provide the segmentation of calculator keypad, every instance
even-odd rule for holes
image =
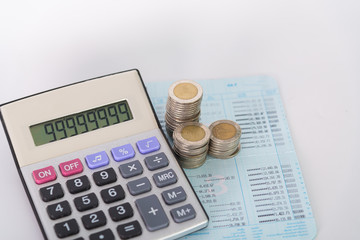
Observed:
[[[66,238],[71,235],[75,239],[88,239],[93,240],[116,239],[115,233],[122,239],[127,239],[142,235],[144,231],[155,232],[168,227],[172,222],[178,224],[196,217],[196,213],[191,204],[178,205],[182,202],[186,203],[187,195],[183,187],[176,184],[179,180],[175,170],[171,168],[169,160],[165,152],[154,152],[160,149],[160,144],[156,137],[151,137],[135,142],[135,149],[131,143],[111,148],[106,151],[97,151],[93,154],[88,154],[83,157],[59,163],[58,168],[61,177],[65,179],[59,183],[44,186],[39,189],[40,197],[43,202],[51,202],[46,207],[48,218],[52,219],[55,233],[58,238]],[[56,165],[39,169],[32,172],[33,178],[37,184],[47,183],[56,179]],[[83,229],[92,230],[85,237]],[[116,228],[108,228],[112,224],[117,223]],[[83,161],[89,169],[84,169]],[[136,155],[136,149],[141,154]],[[153,189],[157,189],[154,195]],[[75,235],[80,232],[81,236]],[[66,185],[65,190],[62,185]]]

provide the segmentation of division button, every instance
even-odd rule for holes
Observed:
[[[68,216],[71,214],[71,209],[68,201],[65,201],[50,205],[47,207],[47,211],[49,216],[52,220],[58,219],[63,217]]]
[[[162,187],[164,187],[173,184],[177,182],[177,176],[175,172],[171,169],[170,169],[163,171],[153,175],[153,180],[154,180],[156,185],[161,188]]]
[[[181,186],[175,188],[162,192],[162,196],[166,204],[169,205],[175,204],[179,202],[184,201],[186,200],[187,196],[184,190]]]
[[[175,222],[178,223],[184,222],[189,220],[195,218],[196,214],[195,210],[194,209],[191,204],[187,204],[187,205],[180,207],[174,209],[170,211],[171,215]]]
[[[156,151],[160,149],[160,144],[155,136],[152,137],[138,141],[136,144],[140,153],[143,154],[145,154]]]
[[[169,225],[169,221],[161,205],[159,199],[155,196],[157,195],[150,195],[150,196],[139,199],[138,198],[135,202],[136,206],[145,224],[146,228],[150,231],[155,231],[166,227]]]
[[[54,227],[56,234],[59,238],[64,238],[73,235],[77,234],[79,231],[79,227],[75,219],[71,219],[54,225]]]
[[[33,171],[32,174],[34,179],[37,184],[41,184],[55,180],[57,178],[55,170],[53,166],[49,166],[47,167]]]
[[[97,186],[101,186],[115,182],[117,179],[116,173],[115,172],[113,168],[109,168],[107,169],[93,173],[93,177],[94,181],[95,182]]]
[[[90,240],[114,240],[115,238],[115,237],[111,230],[110,229],[106,229],[106,230],[101,231],[90,235]]]
[[[100,152],[88,155],[85,157],[86,161],[87,164],[90,169],[93,169],[108,165],[109,164],[109,160],[108,156],[105,151],[102,151]]]
[[[142,234],[142,230],[140,225],[138,221],[133,221],[128,223],[120,225],[117,227],[117,231],[121,239],[127,239],[132,238],[138,236]]]
[[[87,215],[84,215],[81,219],[85,228],[87,229],[91,229],[106,225],[106,219],[105,215],[102,211],[98,211]]]
[[[61,183],[56,183],[56,184],[41,188],[40,190],[40,194],[43,201],[46,202],[61,198],[64,196],[64,193],[62,188],[60,184]]]
[[[168,166],[169,162],[169,161],[166,155],[162,152],[151,156],[147,156],[144,161],[148,169],[152,171],[158,169]]]
[[[123,161],[134,157],[135,156],[135,152],[131,144],[127,144],[125,145],[111,149],[111,152],[115,161]]]
[[[132,181],[128,182],[127,185],[128,189],[132,196],[137,195],[147,192],[151,190],[151,185],[149,179],[145,177]]]
[[[127,178],[135,176],[142,174],[143,170],[143,169],[139,161],[138,160],[127,163],[119,165],[119,169],[121,174],[124,178]]]

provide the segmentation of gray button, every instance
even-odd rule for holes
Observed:
[[[161,172],[153,175],[153,178],[157,186],[160,187],[168,186],[169,185],[177,182],[177,176],[173,170],[171,169],[167,169],[169,170],[163,171]]]
[[[164,200],[167,205],[171,205],[185,200],[187,196],[184,190],[181,186],[175,188],[162,192],[162,196]]]
[[[174,209],[170,211],[171,214],[175,222],[180,223],[195,218],[196,214],[195,210],[194,209],[191,204],[187,204],[187,205],[180,207]]]
[[[166,227],[169,225],[169,221],[161,205],[159,199],[155,196],[157,195],[150,195],[150,196],[139,199],[135,201],[135,203],[142,218],[145,224],[146,228],[150,231],[155,231]]]
[[[145,163],[148,169],[152,171],[160,168],[168,166],[169,162],[167,156],[162,152],[151,156],[146,157],[145,159]]]
[[[139,161],[138,160],[127,163],[119,165],[119,169],[121,174],[124,178],[127,178],[135,176],[142,174],[143,170],[143,169]]]
[[[127,185],[128,189],[132,196],[133,195],[139,195],[139,194],[147,192],[151,190],[151,185],[149,180],[145,177],[132,181],[128,182]]]

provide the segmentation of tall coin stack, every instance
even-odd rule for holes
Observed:
[[[210,137],[211,133],[208,127],[200,123],[194,122],[190,122],[179,125],[181,126],[177,127],[173,133],[173,140],[174,144],[173,149],[177,157],[179,163],[182,167],[187,168],[195,168],[201,166],[205,162],[207,154]]]
[[[241,133],[241,129],[239,125],[235,122],[228,120],[218,120],[210,125],[210,129],[211,133],[209,148],[209,155],[218,158],[225,159],[234,157],[239,151],[241,147],[240,142]]]
[[[203,90],[199,84],[193,81],[189,80],[181,80],[176,82],[171,85],[168,91],[168,97],[167,101],[165,118],[166,124],[166,130],[171,137],[176,127],[183,123],[188,122],[198,122],[200,117],[200,107],[203,94]]]

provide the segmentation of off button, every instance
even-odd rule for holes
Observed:
[[[80,160],[81,159],[75,159],[73,160],[72,160],[59,164],[59,167],[63,176],[65,177],[70,176],[75,174],[80,173],[83,171],[83,166]]]

